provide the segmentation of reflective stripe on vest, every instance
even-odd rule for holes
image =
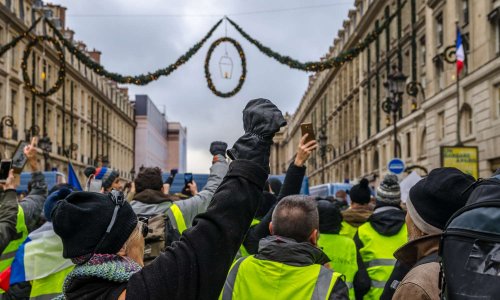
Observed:
[[[243,244],[240,247],[239,252],[237,254],[237,258],[244,257],[246,257],[250,255],[248,251],[246,249]],[[259,224],[260,222],[261,221],[257,219],[253,219],[251,223],[250,228],[251,228]]]
[[[32,286],[30,296],[30,300],[39,300],[52,299],[62,294],[64,281],[66,277],[74,268],[74,266],[72,266],[44,278],[38,279],[32,281]]]
[[[320,246],[325,254],[330,258],[330,265],[335,271],[344,275],[345,277],[345,282],[349,289],[349,299],[355,299],[355,296],[353,286],[354,277],[358,270],[356,246],[354,242],[351,238],[337,234],[329,234],[321,233],[318,242],[318,246]]]
[[[385,236],[378,233],[369,222],[367,222],[358,228],[358,236],[363,245],[364,246],[358,250],[366,267],[367,272],[371,280],[371,287],[369,291],[364,297],[364,299],[379,299],[382,294],[386,281],[388,280],[394,268],[395,261],[393,254],[398,248],[407,242],[407,231],[406,224],[403,225],[399,232],[391,236]]]
[[[176,204],[172,204],[167,210],[166,212],[169,217],[171,221],[173,226],[182,234],[187,228],[186,223],[185,225],[185,220],[182,213],[180,209]]]
[[[0,256],[0,272],[4,271],[8,267],[11,265],[17,251],[20,246],[28,236],[28,230],[26,226],[23,208],[18,204],[18,209],[16,225],[16,231],[19,238],[10,242]]]
[[[301,267],[290,266],[281,263],[257,259],[253,256],[249,256],[241,258],[235,262],[228,275],[221,295],[219,299],[223,300],[262,299],[311,299],[328,300],[336,282],[341,274],[327,269],[319,265],[313,265]],[[263,276],[259,273],[265,273],[270,276]],[[279,284],[283,286],[276,286]]]

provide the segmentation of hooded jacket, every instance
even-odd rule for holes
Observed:
[[[377,233],[384,236],[392,236],[398,233],[405,224],[405,213],[401,208],[390,205],[386,205],[379,203],[378,204],[372,215],[368,219],[368,221]],[[354,241],[356,245],[357,251],[358,271],[354,279],[354,286],[356,297],[356,299],[362,299],[365,294],[370,290],[371,281],[359,251],[364,246],[359,237],[357,232],[354,237]]]
[[[358,209],[354,209],[350,208],[342,212],[343,220],[344,221],[350,225],[357,228],[366,222],[372,214],[372,210]]]
[[[43,222],[41,223],[43,211],[44,203],[47,197],[48,192],[46,183],[45,178],[42,172],[32,172],[31,176],[31,189],[29,193],[19,204],[22,208],[25,216],[25,221],[29,233],[41,226]]]
[[[221,183],[228,170],[228,166],[227,162],[223,156],[219,155],[220,156],[210,168],[210,174],[206,185],[203,190],[196,195],[188,199],[174,202],[179,208],[184,218],[185,223],[188,228],[191,226],[195,216],[206,211],[210,203],[215,192]],[[135,213],[141,215],[164,214],[170,207],[172,203],[172,200],[169,195],[165,195],[162,191],[148,189],[136,194],[134,200],[130,203]]]

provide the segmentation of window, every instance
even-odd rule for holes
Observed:
[[[437,15],[435,19],[436,31],[436,41],[437,47],[441,47],[443,45],[444,39],[443,19],[443,17],[442,13],[441,13]]]
[[[427,137],[426,129],[424,129],[421,136],[419,147],[419,157],[424,157],[426,153],[426,135]]]
[[[24,9],[24,2],[23,0],[19,0],[19,16],[22,21],[24,21],[25,12]]]
[[[461,127],[462,135],[465,137],[471,136],[473,132],[473,118],[472,109],[469,104],[465,104],[462,108],[461,115],[460,114]]]
[[[468,24],[469,22],[469,1],[467,0],[462,0],[462,13],[463,23],[462,23],[464,26]]]
[[[411,158],[412,154],[412,149],[411,136],[411,132],[407,132],[406,135],[406,156],[407,158]]]
[[[426,43],[425,36],[425,35],[421,37],[420,42],[420,56],[421,66],[425,66],[426,62],[426,46],[425,41]]]
[[[444,139],[445,135],[445,118],[444,111],[442,111],[437,114],[437,134],[438,140],[440,140]]]
[[[499,118],[500,118],[500,85],[496,86],[497,91],[496,100],[496,104],[493,106],[496,107],[496,117]]]
[[[435,81],[437,85],[437,89],[440,90],[444,89],[444,63],[441,59],[437,59],[435,63],[436,71],[436,79]]]

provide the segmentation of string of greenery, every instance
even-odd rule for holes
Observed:
[[[394,13],[384,20],[380,27],[376,28],[354,47],[341,53],[338,56],[327,59],[323,61],[307,62],[304,63],[285,55],[280,54],[277,52],[264,45],[252,37],[242,29],[239,25],[229,18],[227,16],[226,18],[244,38],[254,45],[264,54],[274,59],[280,63],[287,65],[291,68],[309,72],[319,72],[328,69],[339,67],[346,62],[351,60],[357,56],[364,50],[389,26],[391,22],[398,14],[406,2],[405,0]]]
[[[100,64],[91,59],[91,58],[74,46],[72,42],[66,39],[63,35],[55,26],[51,21],[47,20],[47,24],[53,29],[57,37],[61,40],[63,44],[69,51],[72,54],[83,64],[98,74],[114,81],[118,83],[125,84],[145,85],[157,79],[162,76],[168,76],[179,67],[185,63],[197,53],[198,51],[211,36],[213,33],[221,23],[223,19],[221,19],[210,29],[203,39],[190,48],[185,54],[178,58],[176,62],[164,68],[156,70],[155,72],[135,76],[127,75],[121,75],[121,74],[108,71]]]
[[[41,20],[43,18],[38,18],[32,25],[31,27],[30,27],[22,34],[13,39],[8,43],[0,47],[0,58],[7,51],[15,47],[18,43],[18,42],[24,38],[29,38],[29,34],[37,25]]]

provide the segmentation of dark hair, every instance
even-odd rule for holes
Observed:
[[[60,183],[55,185],[49,190],[48,195],[49,195],[63,188],[65,188],[70,190],[74,190],[74,188],[71,184],[65,183]]]
[[[272,218],[273,234],[293,239],[298,242],[307,242],[312,231],[319,228],[319,219],[316,201],[311,197],[300,195],[292,195],[284,198],[278,203],[273,213]]]
[[[279,179],[275,178],[269,178],[266,182],[268,185],[268,187],[266,191],[269,191],[269,187],[270,187],[272,192],[277,196],[279,195],[281,189],[282,183]]]
[[[320,233],[332,234],[336,234],[340,233],[342,220],[343,220],[340,208],[339,209],[339,204],[324,200],[319,200],[317,204],[318,205],[317,210],[318,208],[319,220],[319,227]]]
[[[84,174],[87,178],[89,177],[96,172],[96,168],[95,168],[91,166],[86,168],[85,168],[83,172],[84,172]]]
[[[156,190],[160,191],[163,185],[162,172],[160,168],[156,167],[149,167],[141,169],[134,182],[135,184],[136,192],[139,193],[147,189]]]

